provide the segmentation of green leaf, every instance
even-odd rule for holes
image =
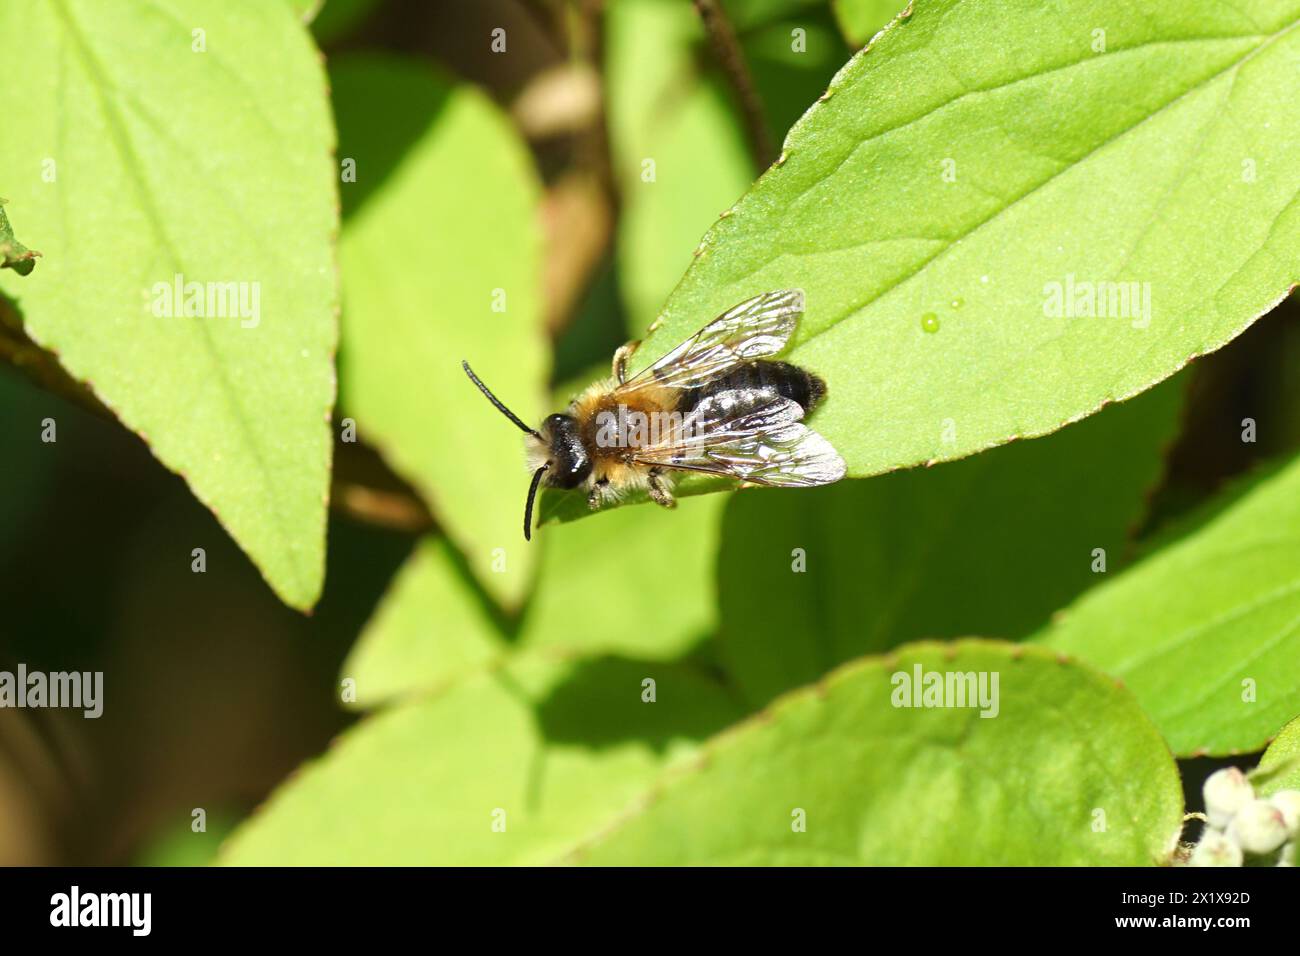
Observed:
[[[681,667],[606,659],[587,663],[536,663],[477,678],[446,695],[390,709],[348,731],[327,753],[275,793],[267,806],[241,828],[223,849],[223,862],[236,865],[468,865],[541,864],[570,850],[580,839],[608,824],[666,763],[690,754],[696,741],[734,720],[738,713],[716,686]],[[642,680],[655,679],[657,702],[642,702]],[[494,832],[493,821],[504,821],[504,832]]]
[[[521,647],[552,648],[570,653],[615,653],[655,660],[679,656],[716,627],[716,587],[712,571],[717,552],[722,502],[688,501],[670,514],[643,509],[633,518],[591,525],[548,529],[540,579],[546,584],[537,591],[525,615],[519,641]]]
[[[904,0],[832,0],[832,8],[843,35],[849,43],[859,46],[865,44],[905,9]]]
[[[865,659],[837,671],[821,684],[783,697],[772,707],[707,744],[691,768],[671,774],[632,812],[573,858],[596,865],[1151,865],[1168,861],[1181,827],[1182,796],[1176,767],[1163,743],[1130,694],[1100,674],[1037,649],[966,639],[955,644],[910,644],[889,657]],[[975,707],[895,707],[919,666],[923,675],[963,673],[998,675],[997,717],[983,720]]]
[[[442,79],[418,62],[368,56],[339,59],[330,70],[340,130],[340,157],[356,162],[356,183],[344,183],[345,220],[340,253],[344,292],[341,404],[357,421],[361,438],[378,447],[390,465],[419,491],[484,587],[505,605],[518,605],[529,586],[536,550],[523,540],[522,513],[527,484],[520,432],[485,401],[460,368],[464,358],[507,405],[527,422],[541,420],[549,351],[542,327],[538,209],[539,189],[527,150],[506,118],[480,91]]]
[[[797,493],[763,490],[732,496],[726,514],[719,559],[722,659],[750,699],[760,703],[789,688],[813,681],[837,663],[923,637],[957,637],[974,632],[1009,638],[1023,637],[1044,623],[1050,614],[1099,579],[1091,570],[1096,548],[1104,548],[1112,571],[1121,563],[1129,531],[1144,511],[1146,496],[1162,471],[1162,452],[1176,430],[1184,382],[1178,379],[1044,439],[1016,443],[967,460]]]
[[[1034,639],[1082,658],[1126,682],[1179,756],[1220,755],[1258,751],[1295,712],[1300,692],[1300,568],[1294,558],[1300,543],[1300,459],[1225,498],[1124,573],[1084,596]]]
[[[25,276],[30,274],[35,266],[35,259],[41,254],[29,249],[17,241],[3,207],[5,200],[0,199],[0,269],[11,268],[20,275]]]
[[[460,557],[446,539],[432,536],[422,539],[390,585],[376,611],[341,668],[340,678],[355,680],[357,708],[370,709],[396,696],[437,689],[482,670],[505,656],[508,646],[490,607],[485,604],[462,567]]]
[[[1293,119],[1277,108],[1300,97],[1300,0],[1224,5],[1206,0],[1175,4],[1022,0],[988,4],[924,1],[846,65],[785,141],[785,155],[707,235],[629,371],[636,373],[730,306],[763,291],[800,286],[809,305],[789,358],[826,378],[830,394],[811,422],[844,456],[851,476],[861,477],[922,463],[959,458],[1020,437],[1042,435],[1151,386],[1199,355],[1221,347],[1282,298],[1298,277],[1293,250],[1300,239],[1300,142]]]
[[[333,138],[319,55],[284,3],[129,0],[37,0],[0,6],[0,58],[9,77],[22,77],[22,94],[8,96],[0,152],[0,181],[45,253],[42,268],[17,285],[0,271],[0,291],[19,302],[27,333],[100,398],[214,512],[285,602],[302,610],[313,606],[322,585],[331,439],[328,422],[334,399],[337,296],[333,246],[337,225]],[[205,317],[183,316],[189,293],[170,303],[176,277],[202,291]]]
[[[619,0],[609,6],[606,18],[606,81],[611,147],[615,176],[622,198],[617,240],[619,276],[634,335],[643,334],[690,260],[691,252],[711,222],[743,193],[755,175],[743,132],[726,91],[714,75],[702,73],[697,47],[705,38],[697,15],[689,4],[660,0]]]
[[[1251,777],[1261,795],[1270,796],[1280,791],[1300,789],[1300,718],[1296,718],[1286,725],[1268,747]]]
[[[680,657],[714,629],[716,598],[712,567],[716,552],[721,499],[694,499],[667,516],[641,508],[617,512],[608,523],[580,523],[548,529],[533,541],[542,551],[538,587],[515,633],[495,616],[469,582],[455,552],[442,539],[426,538],[407,562],[344,665],[341,674],[356,681],[358,707],[368,707],[415,692],[440,689],[511,658],[526,655],[586,657],[615,653],[655,661]],[[663,587],[648,585],[660,573],[666,577]]]

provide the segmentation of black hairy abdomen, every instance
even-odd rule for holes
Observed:
[[[757,391],[770,391],[796,402],[808,413],[812,411],[824,396],[826,388],[822,380],[802,368],[786,362],[760,360],[747,363],[696,388],[683,390],[676,409],[684,413],[691,411],[704,399],[728,390]]]

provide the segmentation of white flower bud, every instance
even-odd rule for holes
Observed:
[[[1274,794],[1269,801],[1281,812],[1289,835],[1294,838],[1300,835],[1300,791],[1294,790],[1285,790]]]
[[[1207,829],[1191,854],[1189,865],[1196,867],[1242,867],[1243,855],[1241,848],[1221,832],[1211,829]]]
[[[1297,847],[1296,842],[1292,842],[1285,845],[1282,850],[1276,866],[1283,867],[1296,867]]]
[[[1218,770],[1207,778],[1203,787],[1203,797],[1205,802],[1207,818],[1211,826],[1221,830],[1225,829],[1238,811],[1254,797],[1253,788],[1242,771],[1233,767]]]
[[[1267,800],[1260,799],[1249,802],[1239,810],[1229,826],[1227,836],[1237,842],[1244,851],[1254,854],[1268,854],[1279,848],[1287,840],[1287,829],[1281,811]]]

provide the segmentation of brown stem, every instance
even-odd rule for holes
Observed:
[[[331,505],[334,510],[360,522],[410,534],[423,534],[435,529],[433,520],[423,502],[409,493],[383,490],[349,482],[341,481],[336,478],[332,484]]]
[[[709,38],[710,44],[738,99],[753,157],[759,169],[766,169],[776,158],[775,150],[766,124],[763,104],[750,72],[747,61],[733,27],[717,0],[694,0],[694,4]]]
[[[435,529],[435,522],[424,503],[409,485],[390,470],[376,449],[359,442],[336,441],[330,506],[337,512],[361,522],[413,534],[421,534]],[[334,421],[335,436],[341,435],[340,422]]]

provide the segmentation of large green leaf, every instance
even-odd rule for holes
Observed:
[[[1300,465],[1299,461],[1229,496],[1126,572],[1085,595],[1036,638],[1052,647],[1073,653],[1121,679],[1133,692],[1179,756],[1251,752],[1259,749],[1296,713],[1300,692],[1300,567],[1295,557],[1300,547]]]
[[[867,659],[842,668],[820,685],[783,697],[768,710],[709,743],[690,769],[671,774],[630,814],[572,858],[593,864],[855,865],[1148,865],[1168,861],[1181,827],[1182,799],[1176,766],[1156,731],[1129,693],[1102,675],[1038,649],[968,639],[956,644],[910,644],[889,657]],[[984,720],[978,707],[896,707],[895,698],[909,699],[898,675],[914,676],[916,667],[924,674],[964,673],[998,675],[997,716]]]
[[[541,864],[562,854],[585,836],[610,823],[665,763],[688,754],[696,741],[736,719],[737,712],[717,687],[682,667],[604,659],[585,663],[536,663],[477,678],[444,695],[390,709],[347,732],[325,756],[309,766],[273,796],[270,803],[241,828],[223,850],[224,862],[238,865],[418,865]],[[644,678],[656,680],[656,702],[642,702]],[[493,831],[494,820],[504,819],[504,832]]]
[[[337,225],[333,138],[319,56],[287,4],[237,0],[35,0],[0,5],[0,58],[10,82],[0,143],[0,182],[28,241],[44,252],[41,268],[22,280],[0,271],[0,291],[18,302],[30,338],[51,351],[74,378],[87,384],[218,517],[287,604],[307,609],[321,591],[331,443],[328,421],[335,396],[336,282],[333,248]],[[205,317],[184,317],[185,300],[168,302],[176,278],[202,285]]]
[[[809,304],[790,357],[826,378],[830,395],[812,422],[845,456],[851,477],[966,456],[1016,437],[1043,435],[1166,378],[1196,355],[1219,348],[1275,304],[1298,278],[1293,250],[1300,239],[1300,137],[1294,117],[1279,106],[1300,99],[1300,0],[1256,0],[1231,6],[1205,0],[1181,3],[1011,0],[999,3],[918,0],[911,17],[897,21],[837,74],[826,95],[789,133],[781,160],[709,232],[630,371],[646,366],[727,307],[766,290],[801,286]]]
[[[749,697],[759,703],[786,689],[812,681],[838,663],[914,639],[981,634],[1020,638],[1043,624],[1051,613],[1096,581],[1094,549],[1104,549],[1108,573],[1122,565],[1129,529],[1140,519],[1147,495],[1161,471],[1162,451],[1175,432],[1184,382],[1175,380],[1047,438],[1013,444],[966,460],[803,492],[755,491],[733,496],[727,509],[718,564],[722,621],[722,657]],[[1096,465],[1107,461],[1103,478]]]
[[[482,92],[443,80],[419,63],[370,56],[343,58],[330,69],[340,132],[340,156],[356,162],[356,183],[343,185],[345,219],[340,255],[344,280],[343,349],[340,362],[343,408],[357,419],[361,437],[377,446],[392,466],[418,489],[485,588],[508,606],[519,603],[528,587],[537,550],[523,540],[522,512],[527,483],[520,432],[488,404],[464,375],[460,362],[465,359],[525,422],[540,420],[549,358],[540,309],[540,246],[537,217],[538,186],[527,150],[507,120]]]
[[[355,681],[356,698],[348,703],[369,710],[395,696],[439,689],[470,674],[478,673],[506,656],[509,645],[492,609],[475,589],[455,550],[445,538],[430,536],[422,539],[399,571],[341,669],[340,678]]]
[[[722,500],[704,498],[689,500],[670,517],[639,508],[619,512],[606,523],[577,523],[546,530],[535,543],[542,549],[539,586],[516,630],[497,618],[470,585],[456,555],[443,539],[426,539],[408,561],[344,665],[341,675],[356,680],[357,706],[368,707],[414,691],[438,689],[521,654],[565,657],[619,654],[650,660],[668,660],[681,656],[715,627],[716,598],[712,572]]]

